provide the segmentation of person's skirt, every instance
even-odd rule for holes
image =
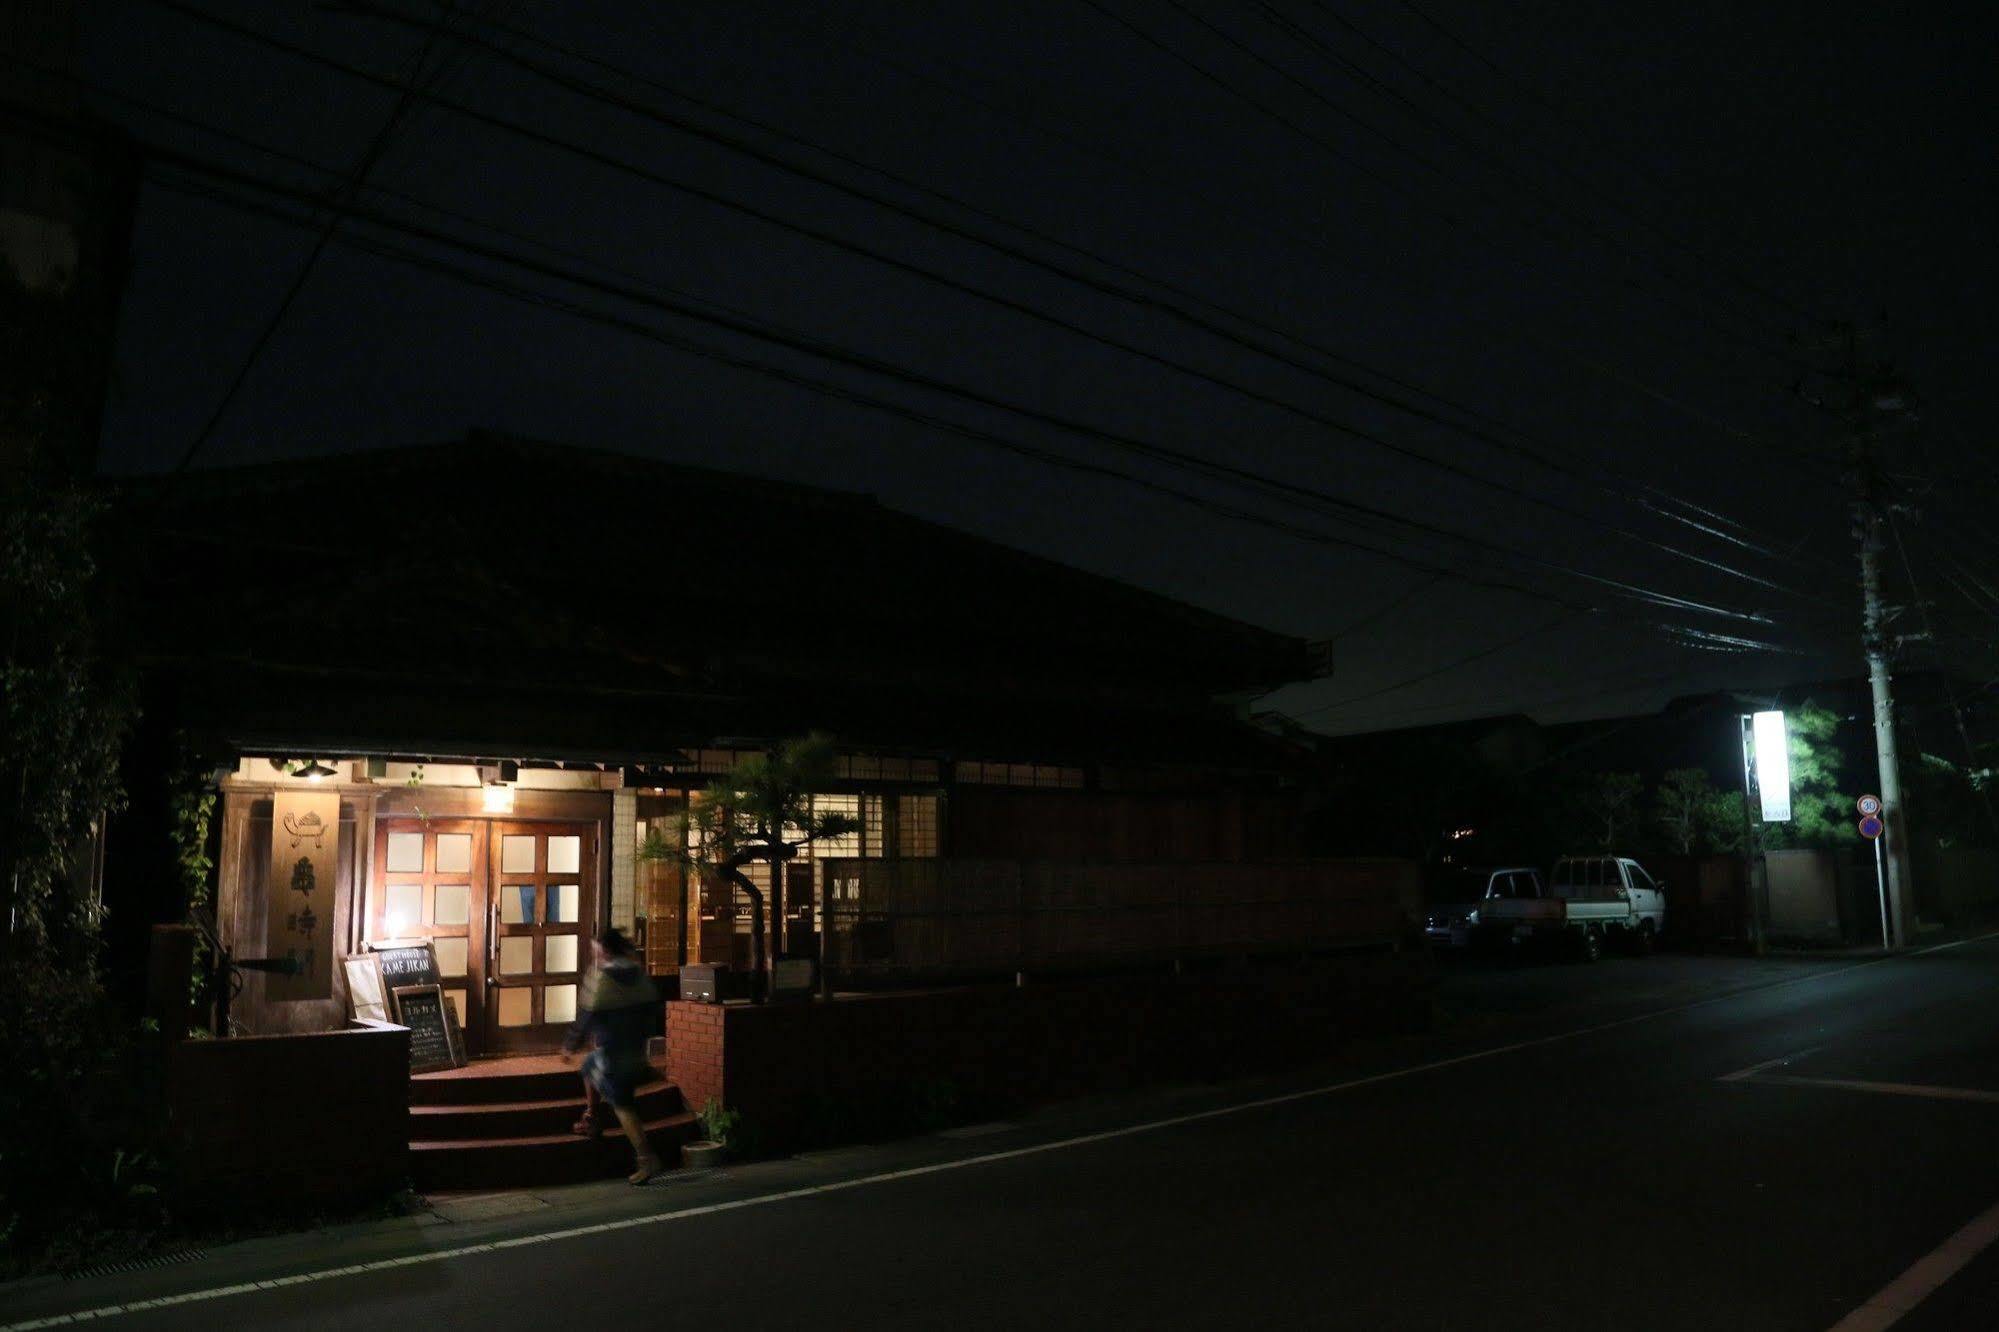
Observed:
[[[601,1047],[590,1052],[583,1064],[584,1075],[600,1097],[614,1107],[622,1108],[631,1105],[636,1090],[647,1078],[650,1071],[643,1054],[616,1055]]]

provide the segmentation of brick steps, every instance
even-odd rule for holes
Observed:
[[[417,1142],[511,1139],[565,1134],[582,1115],[586,1102],[573,1078],[567,1096],[519,1101],[415,1105],[410,1108],[410,1141]],[[677,1089],[661,1080],[640,1088],[636,1097],[641,1118],[649,1121],[684,1109]],[[604,1121],[611,1132],[616,1132],[615,1122],[607,1117]]]
[[[622,1176],[632,1170],[632,1147],[610,1119],[605,1133],[590,1139],[568,1132],[586,1105],[577,1069],[551,1056],[530,1056],[477,1062],[460,1069],[410,1079],[409,1156],[412,1179],[417,1189],[431,1192],[497,1190],[578,1182]],[[652,1145],[669,1167],[678,1165],[680,1143],[700,1137],[698,1125],[675,1085],[657,1078],[637,1091],[637,1105]]]
[[[479,1061],[448,1073],[416,1075],[410,1081],[411,1106],[507,1103],[561,1099],[581,1095],[580,1070],[551,1057]]]
[[[614,1131],[592,1139],[567,1133],[473,1140],[412,1141],[409,1148],[412,1180],[419,1191],[478,1191],[566,1184],[617,1177],[632,1170],[632,1149],[622,1133]],[[696,1118],[683,1110],[646,1122],[648,1140],[669,1168],[678,1165],[680,1144],[700,1137]]]

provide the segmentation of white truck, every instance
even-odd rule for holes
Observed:
[[[1606,942],[1615,940],[1636,952],[1649,952],[1665,925],[1664,891],[1634,859],[1612,856],[1575,856],[1557,860],[1545,897],[1508,899],[1484,903],[1480,923],[1487,932],[1519,941],[1559,941],[1567,944],[1584,961],[1596,961]]]

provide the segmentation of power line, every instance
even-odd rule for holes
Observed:
[[[1548,507],[1562,508],[1524,491],[1400,445],[1316,411],[1264,394],[1227,378],[1090,329],[1009,296],[995,293],[812,225],[794,222],[701,186],[678,180],[644,165],[420,89],[417,97],[473,120],[537,142],[871,260],[1167,368],[1172,369],[1371,444]],[[409,86],[212,14],[180,0],[150,1],[257,43],[362,81],[397,89]],[[1595,519],[1591,514],[1581,518],[1625,535],[1628,539],[1750,582],[1808,600],[1816,597]],[[1439,533],[1435,526],[1373,509],[1371,516]],[[1322,492],[1306,490],[1313,499],[1361,512],[1369,509]],[[1708,613],[1730,614],[1683,598],[1670,598],[1657,604],[1700,607]],[[1571,570],[1575,574],[1627,591],[1635,585]],[[1533,563],[1547,563],[1515,551],[1511,557]],[[1661,594],[1646,591],[1645,598],[1657,600]],[[520,64],[523,58],[508,51],[509,58]],[[1446,534],[1456,540],[1470,540],[1459,534]],[[1735,613],[1738,618],[1767,618]],[[568,77],[554,72],[557,82]]]
[[[1505,704],[1503,713],[1486,712],[1483,716],[1509,715],[1530,710],[1629,694],[1643,688],[1684,679],[1684,671],[1673,671],[1634,676],[1601,677],[1589,682],[1583,691],[1573,691]],[[1489,695],[1394,709],[1339,721],[1338,725],[1345,727],[1369,725],[1383,720],[1465,708],[1491,708]],[[1611,687],[1598,689],[1594,686],[1605,684]]]
[[[1896,520],[1891,506],[1883,506],[1883,512],[1889,531],[1893,537],[1902,566],[1926,633],[1933,642],[1937,637],[1927,601],[1923,599],[1900,527]],[[1979,762],[1976,746],[1973,741],[1959,700],[1946,670],[1941,673],[1940,683],[1954,720],[1969,766],[1976,768]],[[1999,808],[1995,808],[1990,792],[1981,784],[1973,784],[1981,796],[1981,803],[1995,832],[1999,832]]]
[[[1375,366],[1335,351],[1293,329],[1282,328],[1236,308],[1220,304],[1167,280],[821,142],[689,93],[624,66],[518,26],[481,17],[478,23],[544,50],[593,66],[682,102],[817,153],[1174,294],[1198,306],[1304,348],[1321,357],[1437,403],[1473,421],[1526,439],[1518,428]],[[1014,258],[1034,263],[1106,294],[1165,313],[1208,334],[1224,338],[1377,403],[1455,430],[1489,447],[1502,450],[1624,498],[1628,488],[1645,484],[1597,466],[1590,476],[1562,458],[1549,455],[1550,445],[1509,443],[1481,430],[1260,344],[1149,293],[1113,286],[1066,269],[1056,269],[1037,258],[881,199],[874,194],[858,194],[869,202],[888,207]],[[653,112],[650,117],[796,174],[804,170],[701,126]],[[1782,553],[1641,500],[1641,506],[1662,517],[1772,558],[1788,560]],[[402,22],[414,22],[374,5],[349,3],[348,11]],[[809,178],[852,195],[857,193],[848,184],[811,172]],[[1666,499],[1714,518],[1719,516],[1668,494]],[[1730,521],[1738,534],[1750,530]]]
[[[1083,0],[1092,9],[1225,92],[1346,164],[1354,164],[1350,155],[1266,101],[1247,92],[1176,49],[1140,25],[1106,7],[1097,0]],[[1303,80],[1224,29],[1175,0],[1165,0],[1168,5],[1234,49],[1345,118],[1366,125],[1365,121],[1332,101]],[[1724,327],[1674,296],[1623,278],[1619,285],[1696,318],[1729,339],[1785,361],[1790,353],[1761,344],[1752,337]],[[1476,224],[1432,199],[1420,197],[1400,184],[1388,183],[1393,192],[1423,208],[1432,210],[1454,226],[1477,232]],[[1440,175],[1442,169],[1391,136],[1381,135],[1390,145]],[[1518,255],[1511,255],[1510,261],[1531,272],[1553,277],[1560,276]],[[1529,226],[1560,245],[1567,242],[1530,219]],[[1381,180],[1379,175],[1370,171],[1370,178]]]
[[[529,74],[576,94],[721,145],[764,164],[926,224],[955,237],[1145,309],[1162,312],[1198,330],[1320,378],[1373,401],[1460,432],[1493,448],[1572,476],[1581,476],[1567,464],[1348,378],[1337,376],[1266,343],[1254,342],[1180,304],[1056,264],[929,211],[912,208],[818,170],[789,161],[747,141],[577,78],[460,30],[444,35],[485,48]],[[1312,409],[1265,393],[1229,378],[1033,310],[1034,317],[1268,406],[1514,498],[1612,532],[1622,538],[1767,588],[1810,600],[1818,598],[1713,559],[1650,538],[1591,513],[1432,456]],[[855,251],[948,284],[951,288],[1022,312],[1022,304],[883,256],[879,251],[865,248]],[[357,0],[349,0],[348,11],[438,32],[439,25]],[[513,27],[512,33],[528,42],[575,56],[531,33]],[[1603,492],[1622,499],[1625,492],[1605,482],[1582,478]],[[587,57],[594,64],[650,84],[609,62]],[[1083,252],[1094,261],[1122,268],[1109,260]]]
[[[78,79],[83,88],[205,133],[215,135],[232,144],[328,175],[338,175],[336,169],[163,106]],[[1272,520],[1264,524],[1289,534],[1337,544],[1432,572],[1433,580],[1445,578],[1564,605],[1574,604],[1518,585],[1464,574],[1461,570],[1442,569],[1363,543],[1347,541]],[[566,257],[584,260],[605,268],[585,253],[554,245],[494,223],[386,187],[368,186],[369,190]],[[466,270],[430,265],[434,271],[577,317],[602,321],[597,312],[547,299],[521,288],[497,287]],[[164,181],[168,186],[292,225],[304,225],[297,216],[264,205],[252,204],[210,187],[195,187],[181,181]],[[1052,462],[1143,485],[1152,484],[1124,473],[1098,468],[970,431],[974,437],[1025,453],[1039,461]],[[837,395],[864,405],[901,414],[916,422],[966,435],[966,429],[930,417],[909,413],[898,406],[860,397],[841,389]],[[422,265],[425,261],[413,251],[386,249],[374,243],[349,238],[345,242],[391,260]],[[744,312],[667,288],[675,297],[747,318]],[[614,325],[623,331],[655,336],[649,327],[621,321]],[[675,341],[669,345],[701,355],[709,354],[692,344]],[[1228,516],[1264,523],[1263,517],[1219,509]],[[755,362],[728,360],[730,364],[754,370],[765,369]],[[1161,492],[1199,504],[1199,498],[1177,491]],[[821,381],[794,381],[825,391],[833,391]],[[643,281],[610,267],[608,271],[633,281]],[[17,63],[43,68],[10,56]]]
[[[1423,672],[1359,694],[1291,714],[1296,721],[1315,716],[1418,684],[1487,659],[1530,639],[1550,632],[1580,617],[1583,612],[1569,611],[1494,644]]]
[[[227,385],[218,402],[176,462],[175,471],[185,470],[217,429],[287,317],[316,267],[340,222],[338,216],[330,213],[323,227]],[[437,31],[426,34],[413,61],[409,85],[399,92],[388,116],[331,196],[336,199],[351,195],[362,184],[412,110],[425,67],[437,42]]]
[[[680,296],[645,291],[562,268],[348,202],[329,205],[315,193],[277,183],[185,153],[155,147],[153,158],[203,177],[315,207],[334,207],[346,216],[601,294],[653,307],[670,314],[988,408],[1003,411],[1178,467],[1258,490],[1295,505],[1389,523],[1473,547],[1526,566],[1578,579],[1660,607],[1758,623],[1772,623],[1769,614],[1712,604],[1590,572],[1310,487],[1201,457],[1064,416],[1019,404],[806,335],[700,308]]]
[[[1411,602],[1414,598],[1435,585],[1438,579],[1434,577],[1414,583],[1379,606],[1327,636],[1327,641],[1336,642],[1387,617]]]
[[[555,297],[412,249],[349,232],[337,238],[340,243],[388,260],[430,272],[522,302],[616,330],[695,356],[897,417],[952,436],[1000,449],[1048,465],[1135,486],[1216,515],[1318,544],[1349,549],[1450,580],[1572,608],[1579,604],[1548,592],[1420,560],[1408,554],[1237,508],[1144,476],[1031,446],[776,364],[728,353],[631,319]],[[242,199],[217,188],[179,180],[161,181],[163,185],[295,226],[310,227],[312,219]]]
[[[882,30],[853,14],[843,14],[840,26],[813,23],[813,39],[840,42],[864,58],[976,108],[1004,126],[1021,125],[1121,171],[1218,210],[1325,259],[1336,260],[1342,273],[1353,265],[1354,254],[1334,250],[1322,237],[1289,223],[1271,210],[1246,206],[1238,197],[1192,186],[1182,175],[1164,173],[1050,119],[1035,105],[1004,106],[973,88],[984,76],[929,51],[927,57],[954,77],[945,78],[852,39],[853,29],[864,30],[885,41]],[[1786,462],[1798,461],[1798,456],[1638,376],[1564,342],[1520,326],[1510,325],[1463,304],[1453,307],[1453,313],[1508,340],[1524,342],[1722,436]]]
[[[1783,308],[1787,313],[1818,324],[1823,320],[1743,275],[1739,268],[1724,265],[1712,255],[1660,226],[1655,219],[1611,196],[1555,154],[1539,152],[1529,146],[1522,150],[1579,189],[1582,194],[1694,260],[1703,274],[1718,271],[1748,292]],[[1390,45],[1378,39],[1324,0],[1310,0],[1313,9],[1326,19],[1382,55],[1420,81],[1426,88],[1449,101],[1470,118],[1506,136],[1506,128],[1487,110],[1428,73]],[[1421,117],[1428,113],[1379,81],[1374,82]],[[1487,148],[1488,155],[1499,156],[1494,148]],[[1267,1],[1262,7],[1276,12]]]
[[[1462,148],[1494,174],[1517,188],[1528,201],[1568,220],[1585,235],[1649,267],[1670,282],[1683,283],[1687,278],[1641,253],[1592,220],[1568,208],[1544,186],[1520,172],[1493,148],[1474,143],[1447,121],[1340,52],[1300,22],[1264,0],[1258,2],[1267,22],[1312,54],[1401,107],[1415,119]],[[1770,348],[1756,338],[1721,324],[1686,302],[1669,301],[1725,336],[1767,352]],[[1332,20],[1360,36],[1360,30],[1321,4]]]

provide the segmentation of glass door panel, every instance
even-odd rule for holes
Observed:
[[[489,999],[489,1047],[495,1050],[549,1049],[558,1045],[577,1010],[581,973],[589,958],[587,942],[595,929],[597,825],[499,822],[492,829],[495,886],[488,915],[490,942],[486,983]]]
[[[428,941],[433,947],[446,1000],[454,1005],[472,1054],[483,1051],[485,957],[487,953],[486,830],[483,821],[385,818],[376,823],[372,904],[368,930],[370,941]]]

